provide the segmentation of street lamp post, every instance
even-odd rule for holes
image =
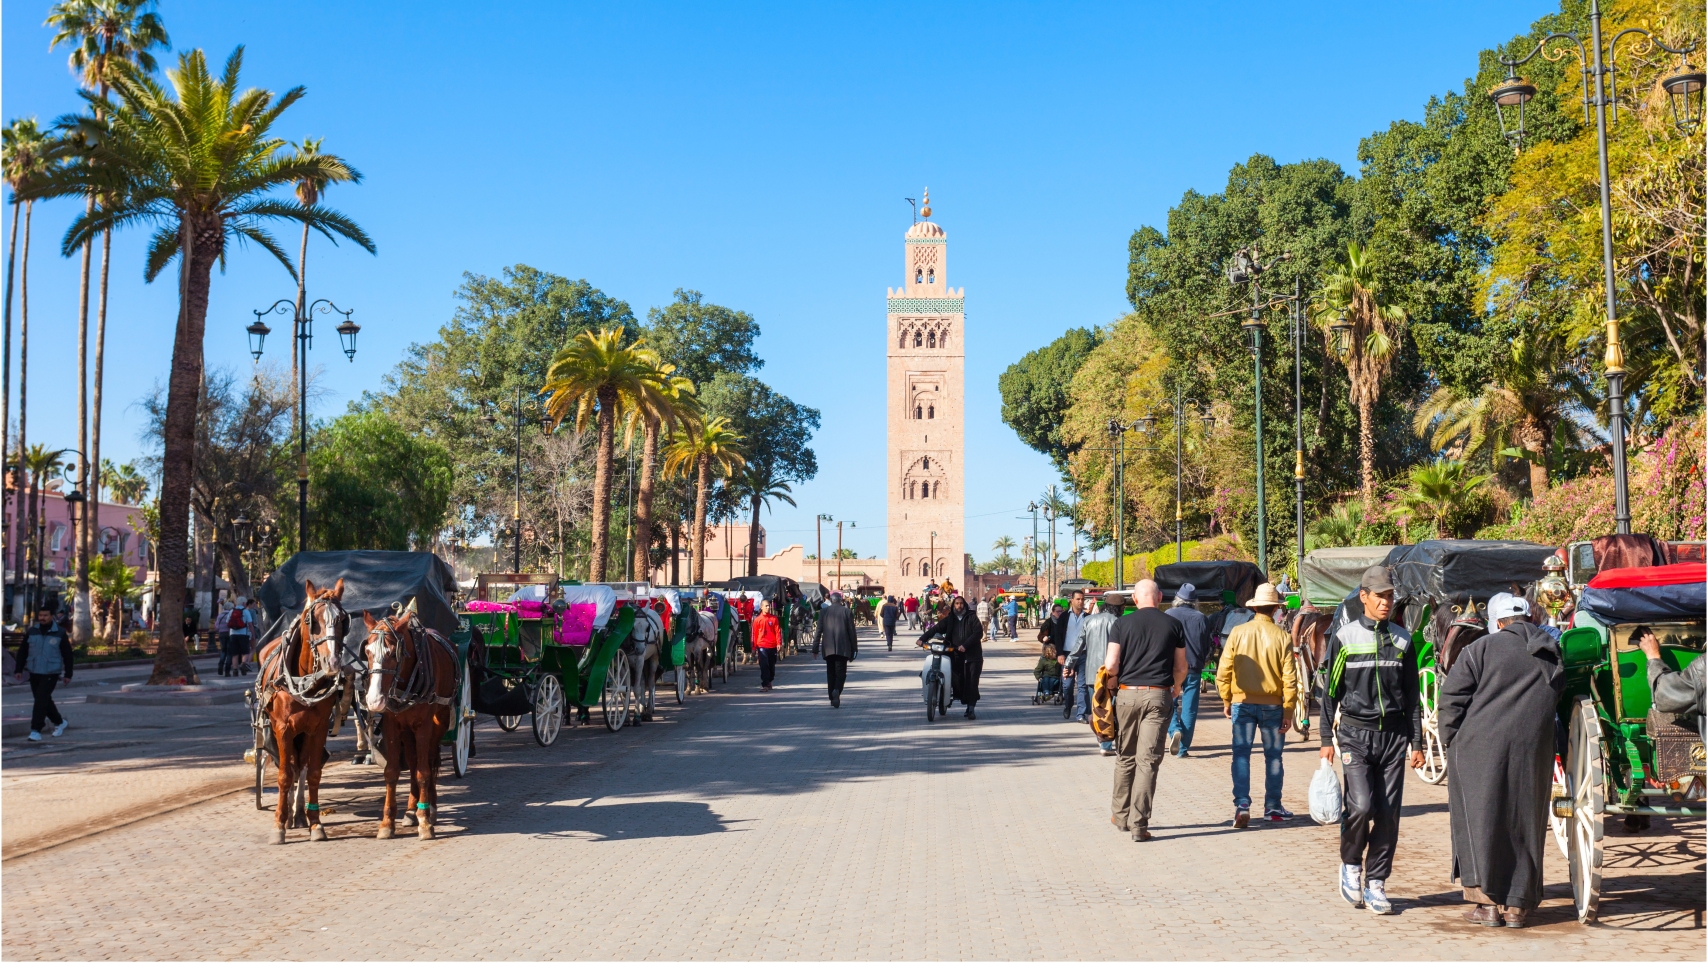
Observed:
[[[328,299],[319,299],[305,306],[300,300],[281,299],[267,309],[252,311],[257,319],[247,327],[251,353],[257,364],[263,352],[264,339],[272,331],[263,321],[265,314],[292,314],[293,335],[299,342],[299,354],[298,416],[299,438],[298,479],[298,551],[307,551],[306,534],[308,515],[308,478],[306,454],[306,414],[307,352],[312,345],[312,314],[337,313],[345,319],[336,327],[344,354],[353,363],[360,326],[349,319],[354,312],[340,309]]]
[[[1249,282],[1252,298],[1249,319],[1242,323],[1242,328],[1249,336],[1254,365],[1255,434],[1257,504],[1257,555],[1260,567],[1266,572],[1268,567],[1266,501],[1264,469],[1264,449],[1262,411],[1262,366],[1261,353],[1263,324],[1261,315],[1263,307],[1262,293],[1258,278],[1277,263],[1290,257],[1288,251],[1263,266],[1255,260],[1255,248],[1241,248],[1232,253],[1225,275],[1233,286]]]
[[[823,571],[822,558],[822,523],[826,521],[835,521],[829,514],[817,514],[815,521],[816,539],[815,551],[817,566],[817,582],[822,586]]]
[[[1106,425],[1112,441],[1109,448],[1081,449],[1087,451],[1104,451],[1112,453],[1113,459],[1112,512],[1115,529],[1113,580],[1117,589],[1124,587],[1124,506],[1123,493],[1124,479],[1125,433],[1136,430],[1146,434],[1155,423],[1155,418],[1145,417],[1126,424],[1111,418]],[[1160,450],[1153,446],[1141,446],[1131,449],[1137,451],[1151,451]]]
[[[928,564],[931,570],[927,573],[928,577],[935,578],[940,574],[936,570],[935,551],[934,547],[936,532],[932,530],[929,537],[928,560]]]
[[[1177,381],[1175,398],[1171,408],[1176,431],[1175,455],[1176,459],[1176,563],[1183,561],[1183,426],[1188,406],[1202,412],[1199,416],[1207,431],[1214,426],[1215,419],[1208,404],[1195,399],[1184,397],[1181,385]],[[1154,419],[1146,418],[1141,420],[1144,424],[1143,431],[1148,432]]]
[[[839,521],[837,523],[837,589],[841,590],[843,586],[842,557],[842,536],[843,522]],[[850,521],[847,524],[849,528],[857,527],[856,522]]]
[[[1033,591],[1039,591],[1039,586],[1038,556],[1039,552],[1038,525],[1038,514],[1039,506],[1034,502],[1029,502],[1027,509],[1031,514],[1033,529],[1031,547],[1032,573]]]
[[[1590,0],[1590,16],[1592,57],[1584,48],[1583,38],[1568,32],[1555,32],[1542,39],[1528,55],[1520,59],[1499,58],[1508,69],[1507,78],[1487,92],[1495,105],[1503,136],[1513,144],[1515,154],[1521,149],[1524,135],[1524,105],[1536,94],[1536,88],[1514,71],[1542,52],[1548,60],[1558,60],[1564,53],[1543,51],[1549,40],[1567,39],[1578,45],[1584,93],[1585,123],[1590,122],[1592,109],[1597,133],[1600,209],[1603,247],[1606,347],[1604,361],[1608,390],[1610,428],[1615,487],[1615,528],[1618,535],[1631,533],[1626,460],[1626,417],[1623,386],[1625,371],[1623,352],[1619,338],[1612,236],[1607,128],[1610,107],[1613,121],[1617,123],[1616,45],[1627,34],[1641,34],[1648,44],[1681,57],[1679,69],[1660,82],[1668,96],[1676,127],[1687,134],[1701,123],[1705,73],[1691,70],[1685,56],[1696,49],[1695,44],[1675,49],[1655,38],[1651,31],[1636,27],[1622,30],[1607,43],[1607,63],[1604,67],[1599,0]],[[1516,108],[1516,121],[1509,131],[1507,109]],[[1589,80],[1594,75],[1594,94]]]

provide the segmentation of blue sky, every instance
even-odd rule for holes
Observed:
[[[1055,480],[1049,465],[1002,424],[996,378],[1008,364],[1072,326],[1106,324],[1125,310],[1126,239],[1138,225],[1161,223],[1184,189],[1219,190],[1231,166],[1260,151],[1286,162],[1324,156],[1354,171],[1358,139],[1398,118],[1419,118],[1429,96],[1460,86],[1479,50],[1509,38],[1554,6],[1542,0],[1444,0],[1430,5],[1350,3],[884,4],[244,3],[167,1],[160,8],[177,50],[203,47],[216,62],[245,43],[245,82],[279,91],[304,83],[309,93],[278,125],[288,139],[319,136],[367,175],[362,186],[333,188],[325,201],[353,216],[377,240],[378,256],[311,241],[310,293],[355,310],[363,343],[348,364],[327,329],[310,361],[326,368],[324,414],[379,383],[410,342],[430,340],[452,310],[462,271],[492,274],[519,262],[590,282],[644,314],[688,286],[761,322],[762,377],[796,400],[823,410],[819,475],[767,521],[773,548],[811,540],[815,513],[859,521],[846,542],[863,555],[883,554],[884,287],[901,283],[901,238],[923,186],[952,244],[950,283],[967,289],[968,545],[981,560],[996,536],[1030,534],[1017,510]],[[165,377],[176,308],[171,283],[143,284],[144,235],[115,237],[108,328],[104,454],[121,462],[142,452],[140,398]],[[37,206],[31,268],[31,440],[74,445],[77,261],[55,253],[74,210],[63,202]],[[46,3],[4,4],[0,92],[4,116],[50,119],[77,106],[63,49],[47,52]],[[245,367],[249,313],[295,291],[283,267],[254,248],[236,250],[214,281],[205,353],[211,366]]]

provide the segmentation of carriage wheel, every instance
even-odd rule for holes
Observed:
[[[628,721],[631,695],[630,668],[626,654],[619,652],[611,661],[607,669],[601,696],[601,705],[606,727],[613,732],[620,731]]]
[[[675,679],[676,701],[678,705],[684,704],[686,700],[687,688],[687,671],[685,666],[677,666],[674,671],[675,673]]]
[[[1440,739],[1438,721],[1438,698],[1440,686],[1435,668],[1431,667],[1419,671],[1420,699],[1423,715],[1422,724],[1424,744],[1424,766],[1416,771],[1422,780],[1430,784],[1439,784],[1446,778],[1447,766],[1445,751]]]
[[[255,784],[254,789],[256,809],[263,811],[267,808],[264,803],[264,794],[266,773],[268,764],[268,754],[263,745],[257,745],[255,751]],[[258,744],[261,739],[257,739]]]
[[[467,774],[472,747],[474,714],[471,707],[471,677],[469,667],[465,664],[462,671],[462,678],[454,708],[456,729],[453,746],[453,773],[456,778],[463,778]]]
[[[534,695],[532,718],[532,727],[535,740],[541,747],[549,747],[554,743],[562,727],[565,705],[564,690],[558,677],[549,673],[543,675]]]
[[[1575,906],[1580,923],[1593,922],[1597,916],[1602,876],[1605,799],[1605,760],[1599,719],[1591,697],[1579,695],[1573,701],[1570,723],[1567,790],[1570,796],[1572,809],[1568,829],[1568,860]]]
[[[1570,831],[1571,821],[1569,817],[1563,817],[1554,812],[1550,804],[1550,829],[1562,856],[1569,860],[1571,855],[1568,842]],[[1553,790],[1551,797],[1564,795],[1570,798],[1566,788],[1569,784],[1560,755],[1555,756],[1553,774]]]
[[[1306,652],[1300,651],[1295,654],[1295,668],[1298,697],[1295,710],[1295,727],[1299,733],[1302,741],[1308,741],[1311,737],[1310,728],[1311,724],[1310,715],[1314,693],[1314,672],[1310,658]]]
[[[523,718],[521,715],[500,715],[495,717],[496,722],[501,729],[506,732],[515,732],[519,727]]]

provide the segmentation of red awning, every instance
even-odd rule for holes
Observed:
[[[1708,564],[1701,562],[1687,562],[1670,565],[1611,569],[1600,572],[1589,583],[1589,588],[1623,588],[1701,583],[1708,582]]]

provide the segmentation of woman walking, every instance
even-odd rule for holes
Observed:
[[[762,692],[772,690],[780,640],[780,624],[772,609],[772,602],[767,598],[761,602],[760,612],[754,619],[752,625],[752,644],[759,663]]]

